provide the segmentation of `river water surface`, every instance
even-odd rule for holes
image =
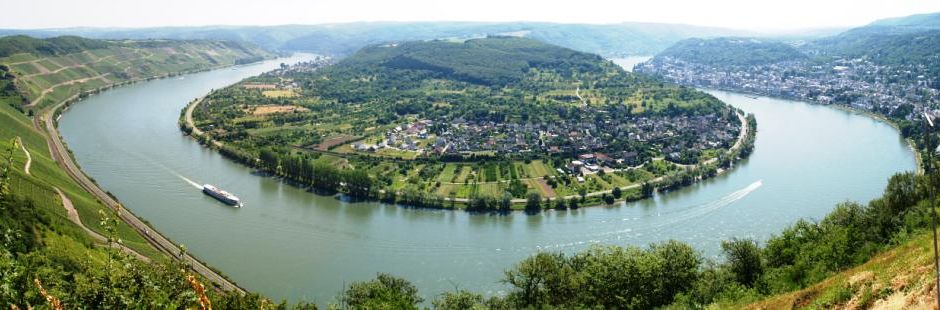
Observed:
[[[176,122],[185,103],[206,93],[305,56],[290,58],[142,83],[103,92],[73,106],[60,120],[60,131],[83,169],[139,216],[244,287],[276,299],[302,300],[329,303],[348,282],[373,278],[379,271],[411,279],[427,299],[456,287],[494,294],[506,288],[497,281],[512,264],[538,251],[576,252],[592,244],[639,245],[673,239],[689,242],[706,256],[717,255],[720,241],[732,237],[752,237],[763,240],[800,218],[820,219],[838,203],[846,200],[865,201],[880,195],[889,175],[915,169],[913,155],[892,127],[862,115],[794,101],[750,97],[734,93],[711,91],[721,100],[756,115],[758,122],[756,148],[750,159],[723,176],[649,200],[610,207],[595,207],[536,215],[476,215],[458,211],[420,210],[376,203],[346,203],[331,197],[319,196],[269,178],[254,175],[252,170],[230,161],[181,134]],[[212,183],[239,196],[246,205],[240,209],[229,208],[202,194],[195,185]]]

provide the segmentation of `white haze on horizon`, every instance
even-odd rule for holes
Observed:
[[[401,0],[393,1],[347,0],[271,0],[267,1],[229,0],[175,0],[153,1],[124,0],[11,0],[4,4],[6,14],[0,21],[0,28],[25,29],[81,27],[128,27],[133,28],[167,26],[316,24],[368,21],[479,21],[483,22],[536,21],[567,23],[605,23],[638,22],[685,24],[769,32],[859,26],[878,19],[940,11],[940,0],[791,0],[787,1],[725,0],[705,1],[671,0],[622,1],[600,0],[561,1],[557,0],[460,0]]]

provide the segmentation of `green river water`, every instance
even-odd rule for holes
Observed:
[[[71,107],[60,120],[60,131],[83,169],[133,211],[171,239],[186,245],[190,252],[219,269],[246,288],[277,299],[304,300],[329,303],[348,282],[373,278],[377,272],[387,272],[412,280],[427,299],[456,287],[494,294],[506,289],[499,281],[505,268],[538,251],[575,252],[593,244],[640,245],[671,239],[689,242],[707,256],[717,255],[720,241],[732,237],[752,237],[763,240],[800,218],[820,219],[842,200],[866,201],[879,195],[891,174],[915,169],[913,154],[891,126],[860,114],[793,101],[751,97],[735,93],[710,91],[720,99],[757,116],[758,124],[756,147],[751,157],[725,175],[676,191],[657,195],[654,199],[609,207],[593,207],[570,211],[551,211],[536,215],[484,215],[455,211],[423,210],[376,203],[348,203],[332,197],[320,196],[255,173],[182,135],[176,124],[182,108],[195,97],[306,56],[296,57],[136,84],[95,95]],[[246,205],[240,209],[230,208],[202,194],[194,184],[212,183],[239,196]]]

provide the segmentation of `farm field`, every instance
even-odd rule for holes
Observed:
[[[406,42],[399,48],[377,45],[333,63],[330,59],[280,68],[210,93],[188,110],[187,125],[206,133],[205,139],[226,143],[238,161],[291,179],[305,186],[378,200],[421,206],[446,207],[440,201],[451,200],[476,210],[506,209],[528,203],[532,207],[543,199],[578,199],[584,204],[636,198],[622,193],[642,186],[646,197],[653,193],[651,182],[667,188],[715,175],[719,166],[728,166],[737,156],[729,151],[745,124],[741,112],[706,94],[691,89],[662,84],[628,72],[603,58],[525,38],[496,37],[458,42]],[[349,160],[343,167],[317,164],[321,156],[338,156]],[[443,57],[448,51],[460,56]]]

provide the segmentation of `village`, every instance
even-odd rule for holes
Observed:
[[[637,65],[636,71],[660,76],[678,83],[697,87],[714,88],[827,104],[840,104],[863,110],[899,118],[911,119],[927,110],[940,99],[940,80],[928,74],[925,65],[878,65],[866,59],[836,59],[822,64],[803,61],[789,61],[770,64],[741,67],[719,68],[689,62],[669,57],[663,58]]]
[[[563,120],[551,123],[499,123],[491,121],[469,121],[462,118],[445,121],[436,121],[421,119],[389,129],[378,142],[373,144],[357,142],[352,145],[353,149],[360,152],[374,152],[386,148],[419,153],[425,155],[505,155],[550,154],[570,157],[567,172],[576,173],[596,173],[604,168],[617,169],[639,165],[657,155],[676,163],[691,164],[698,163],[702,154],[710,150],[727,149],[732,145],[741,129],[736,117],[712,114],[693,116],[634,116],[626,118]]]

